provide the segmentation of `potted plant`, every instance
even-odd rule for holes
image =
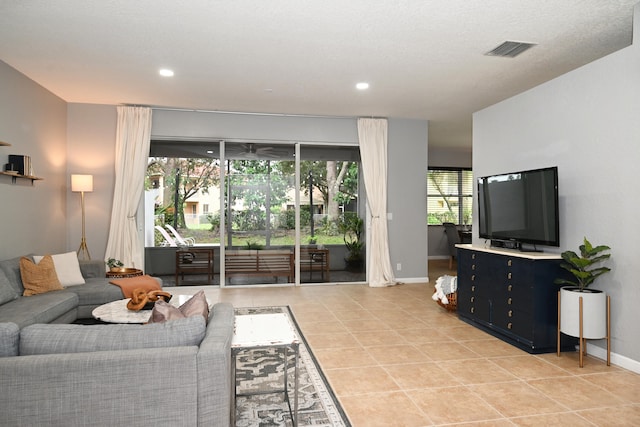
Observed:
[[[590,289],[589,286],[600,276],[610,271],[608,267],[601,265],[602,262],[610,258],[610,254],[604,252],[611,249],[605,245],[593,246],[585,236],[583,244],[579,246],[580,255],[572,251],[566,251],[561,254],[563,261],[560,266],[574,275],[574,280],[559,278],[555,280],[556,284],[564,285],[560,291],[560,331],[568,335],[590,339],[598,339],[607,337],[606,293],[600,290]],[[582,297],[583,312],[582,325],[582,336],[580,332],[579,301]]]
[[[340,224],[340,228],[343,234],[343,239],[347,252],[345,259],[347,270],[359,272],[362,271],[364,263],[363,253],[364,243],[362,240],[362,235],[364,227],[364,221],[355,214],[346,214],[346,212]]]
[[[109,258],[106,263],[110,270],[110,271],[114,272],[120,270],[124,265],[121,261],[114,258]]]

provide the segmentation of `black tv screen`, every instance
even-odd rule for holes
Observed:
[[[552,246],[559,246],[558,177],[557,167],[540,169],[489,176],[478,178],[479,237],[499,241],[512,241],[518,244],[523,243],[538,244]]]

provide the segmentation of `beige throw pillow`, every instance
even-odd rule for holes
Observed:
[[[155,302],[149,321],[149,323],[158,323],[198,315],[202,315],[207,323],[208,322],[209,314],[209,307],[203,290],[199,290],[195,295],[180,306],[179,308],[172,305],[161,300]]]
[[[30,296],[56,290],[62,290],[63,288],[58,279],[52,257],[46,254],[38,264],[35,263],[30,259],[26,257],[21,257],[20,262],[20,271],[24,289],[23,296]]]
[[[85,284],[85,280],[82,274],[76,252],[66,252],[68,253],[55,254],[51,255],[55,268],[58,279],[63,287],[81,285]],[[33,257],[36,264],[40,262],[43,256],[36,255]]]

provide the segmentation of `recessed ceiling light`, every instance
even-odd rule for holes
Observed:
[[[159,72],[160,75],[166,77],[170,77],[174,76],[174,71],[169,69],[160,69]]]
[[[356,88],[359,90],[365,90],[369,88],[369,84],[365,82],[360,82],[356,84]]]

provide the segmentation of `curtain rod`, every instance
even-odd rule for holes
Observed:
[[[386,119],[388,117],[364,116],[349,116],[327,115],[298,114],[282,113],[266,113],[252,112],[230,111],[217,110],[195,109],[172,107],[168,107],[145,105],[123,104],[129,106],[142,106],[150,108],[153,110],[172,111],[206,113],[230,114],[239,115],[262,116],[290,117],[313,118],[322,118],[345,119],[372,118]]]

